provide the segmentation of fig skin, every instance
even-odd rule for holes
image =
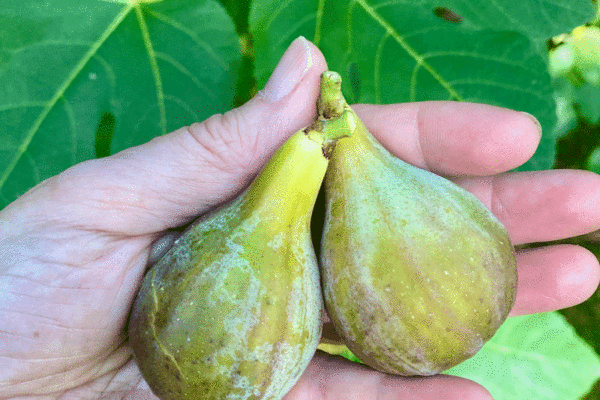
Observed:
[[[324,128],[340,114],[336,104],[341,95],[341,79],[337,73],[327,72],[321,76],[321,91],[317,106],[318,114],[312,125],[292,135],[274,155],[248,188],[232,202],[201,217],[191,225],[164,256],[147,272],[133,306],[129,326],[129,339],[142,374],[154,393],[163,400],[244,400],[281,399],[293,386],[307,367],[319,344],[323,306],[318,265],[310,233],[311,214],[327,168],[329,156],[338,139],[349,134],[341,127],[324,134]],[[324,109],[332,112],[325,116]]]
[[[319,341],[321,329],[322,300],[317,262],[309,231],[311,212],[327,166],[322,150],[323,140],[318,133],[299,131],[281,148],[249,188],[233,202],[199,219],[176,241],[172,247],[147,274],[133,306],[129,329],[130,341],[141,372],[155,394],[164,400],[177,399],[281,399],[297,380],[313,356]]]
[[[475,196],[442,177],[408,164],[390,154],[368,131],[348,105],[344,116],[355,128],[351,137],[340,141],[334,149],[325,180],[326,212],[320,259],[325,306],[336,330],[351,351],[366,364],[383,372],[401,375],[433,375],[450,368],[473,356],[494,334],[507,317],[514,303],[517,283],[517,272],[513,248],[505,229],[497,219]]]

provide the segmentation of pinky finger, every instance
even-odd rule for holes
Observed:
[[[586,300],[594,293],[600,280],[600,270],[597,258],[589,251],[579,246],[571,245],[554,245],[538,248],[522,250],[517,253],[517,261],[519,277],[516,302],[511,312],[511,316],[521,315],[558,310],[576,305]]]

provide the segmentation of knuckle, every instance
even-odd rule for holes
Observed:
[[[187,133],[200,148],[200,152],[195,152],[198,154],[213,166],[226,171],[233,171],[242,168],[248,164],[252,156],[252,151],[253,146],[248,147],[247,145],[252,135],[252,131],[245,131],[244,128],[252,126],[245,121],[245,117],[234,109],[224,114],[217,114],[212,116],[200,123],[195,123],[187,127]]]

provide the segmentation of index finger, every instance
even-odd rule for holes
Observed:
[[[394,155],[416,166],[442,175],[463,176],[485,176],[507,171],[522,165],[534,154],[541,136],[541,129],[538,121],[529,114],[499,107],[475,103],[440,101],[383,105],[360,104],[352,106],[366,126],[382,144]]]

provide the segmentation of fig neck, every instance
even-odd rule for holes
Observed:
[[[259,209],[261,214],[268,218],[275,230],[280,223],[287,227],[294,223],[299,216],[308,216],[307,220],[310,221],[310,216],[328,165],[328,161],[323,150],[324,142],[322,133],[305,130],[296,133],[276,152],[252,184],[247,193],[247,200],[253,209]]]

